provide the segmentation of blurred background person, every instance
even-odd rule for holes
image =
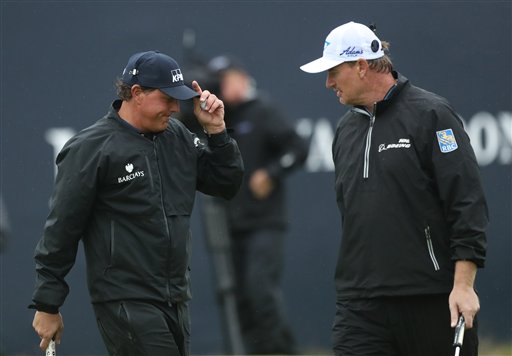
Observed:
[[[0,194],[0,253],[4,252],[10,233],[10,227],[8,213],[2,197]]]
[[[1,194],[0,192],[0,253],[3,253],[6,248],[6,246],[10,233],[10,227],[8,213]],[[4,355],[4,346],[3,337],[4,336],[0,335],[0,355]]]
[[[292,331],[286,319],[281,287],[284,258],[284,245],[287,226],[287,216],[285,186],[285,178],[293,171],[302,166],[307,156],[307,144],[296,132],[293,125],[277,107],[266,97],[257,91],[255,82],[241,62],[233,56],[223,55],[213,58],[208,64],[208,69],[218,84],[218,94],[225,104],[226,113],[225,118],[227,127],[233,130],[231,134],[238,142],[243,158],[246,171],[241,189],[231,202],[224,202],[230,245],[235,286],[234,287],[239,324],[245,352],[249,354],[296,354],[296,345]]]

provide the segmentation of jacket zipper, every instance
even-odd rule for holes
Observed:
[[[370,117],[370,123],[366,139],[366,143],[364,156],[363,179],[369,179],[369,158],[371,145],[371,141],[373,128],[375,122],[377,110],[377,101],[373,105],[373,112],[371,113],[366,109],[356,108],[352,109],[355,111],[361,113]],[[389,89],[383,100],[387,100],[390,96],[391,97],[397,85],[396,84]]]
[[[365,149],[364,153],[363,178],[365,180],[369,178],[370,151],[371,145],[372,134],[376,116],[376,111],[377,103],[374,103],[373,109],[373,113],[371,113],[367,110],[363,110],[358,108],[354,110],[369,117],[369,127],[366,138]]]
[[[110,265],[112,265],[114,261],[115,242],[115,225],[114,220],[111,220],[110,223]]]
[[[167,261],[167,283],[168,305],[172,306],[171,298],[170,281],[170,277],[169,273],[170,269],[170,257],[171,239],[169,225],[167,219],[167,214],[165,208],[163,197],[163,188],[158,159],[156,144],[156,135],[153,139],[153,149],[157,163],[157,173],[159,178],[160,196],[161,209],[163,214],[164,221],[166,234],[168,238],[169,242],[169,249]]]
[[[369,176],[369,159],[371,144],[372,133],[375,120],[375,115],[370,116],[370,122],[368,131],[366,139],[366,143],[364,155],[364,159],[363,178],[368,180]]]
[[[148,168],[148,170],[150,181],[151,191],[154,191],[154,181],[151,169],[149,160],[147,156],[145,156],[145,160]]]
[[[430,229],[430,228],[431,227],[427,226],[424,231],[425,231],[426,240],[429,254],[431,259],[434,266],[435,271],[441,270],[440,269],[440,268],[435,255],[431,238]]]

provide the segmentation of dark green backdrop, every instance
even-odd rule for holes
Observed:
[[[0,334],[6,354],[35,354],[39,340],[31,329],[33,313],[25,308],[30,302],[34,278],[33,249],[41,234],[54,175],[53,156],[59,133],[66,137],[63,127],[76,131],[89,125],[105,113],[114,96],[113,81],[121,72],[130,54],[142,50],[157,49],[183,61],[182,37],[185,29],[195,30],[198,52],[206,58],[228,52],[241,58],[255,77],[260,88],[270,93],[312,143],[308,166],[289,180],[290,228],[286,246],[285,295],[289,316],[303,352],[330,351],[330,327],[334,311],[333,275],[340,238],[340,221],[334,200],[333,173],[329,165],[330,136],[335,124],[346,110],[325,87],[323,75],[308,75],[297,69],[300,65],[321,55],[324,38],[332,28],[351,20],[376,23],[380,37],[389,41],[396,68],[417,85],[447,97],[466,120],[480,164],[490,207],[491,220],[487,268],[479,273],[477,283],[481,298],[481,336],[511,342],[511,263],[512,131],[511,78],[511,1],[131,1],[1,1],[1,128],[1,191],[10,215],[12,230],[8,248],[1,256]],[[192,350],[194,354],[223,353],[219,314],[216,304],[209,256],[206,252],[199,216],[196,212],[193,218],[194,248],[193,253]],[[69,278],[71,293],[62,309],[66,327],[59,355],[105,354],[95,325],[85,285],[83,257],[81,253]]]

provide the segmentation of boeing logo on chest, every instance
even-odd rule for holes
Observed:
[[[134,168],[133,164],[128,162],[125,166],[125,170],[130,174],[123,176],[117,178],[118,183],[120,183],[127,182],[140,177],[144,177],[144,171],[142,170],[133,172]]]
[[[394,149],[407,149],[411,147],[410,139],[402,138],[398,140],[398,143],[384,144],[380,144],[378,150],[378,152],[387,151],[385,150]]]

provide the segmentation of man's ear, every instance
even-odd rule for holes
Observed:
[[[131,88],[131,93],[132,97],[135,101],[135,102],[139,103],[142,96],[140,95],[143,94],[143,91],[140,85],[136,84],[134,84]]]
[[[361,79],[365,76],[368,70],[369,66],[367,60],[361,58],[357,60],[357,64],[356,66],[358,74]]]

